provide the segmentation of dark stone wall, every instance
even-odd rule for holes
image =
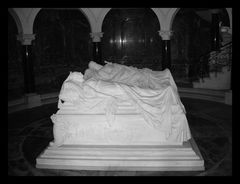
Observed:
[[[90,26],[85,16],[78,10],[50,10],[42,9],[37,16],[35,20],[33,29],[35,34],[36,34],[36,38],[33,42],[33,51],[35,55],[34,71],[36,80],[36,92],[41,93],[55,91],[59,91],[61,86],[63,82],[69,74],[70,71],[76,71],[83,72],[86,70],[88,63],[91,58],[92,50],[92,44],[90,36]]]
[[[172,71],[173,75],[176,80],[193,80],[197,78],[196,74],[197,74],[199,69],[198,65],[201,57],[202,57],[211,51],[211,44],[212,20],[212,16],[210,8],[182,8],[176,15],[172,25],[173,35],[171,39],[171,51],[172,67]],[[229,19],[227,14],[226,9],[221,9],[218,16],[220,21],[222,22],[222,25],[229,26]]]

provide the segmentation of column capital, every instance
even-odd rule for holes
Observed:
[[[162,40],[170,40],[171,35],[172,37],[173,31],[169,30],[161,30],[157,32],[159,33],[159,34],[162,38]]]
[[[91,33],[90,34],[90,35],[92,39],[93,42],[100,42],[101,40],[101,36],[102,38],[104,33],[102,32],[93,32]]]
[[[36,39],[35,38],[35,34],[21,34],[17,35],[17,40],[19,40],[22,44],[23,45],[31,45],[32,44],[32,40]]]

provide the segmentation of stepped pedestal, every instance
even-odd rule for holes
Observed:
[[[66,145],[66,144],[59,147],[50,146],[36,159],[36,168],[53,169],[76,170],[105,170],[144,171],[197,171],[204,170],[204,161],[192,137],[190,140],[181,145]]]

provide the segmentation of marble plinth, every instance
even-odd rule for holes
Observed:
[[[177,128],[174,129],[169,137],[170,138],[166,138],[165,132],[160,129],[155,128],[150,124],[148,124],[140,114],[119,114],[115,116],[115,120],[111,123],[107,123],[106,116],[103,114],[63,114],[57,113],[51,117],[54,124],[53,130],[54,138],[54,142],[55,146],[68,145],[181,145],[183,141],[181,137],[178,142],[174,141],[180,136]],[[184,120],[185,116],[182,114],[178,114],[180,115],[175,115],[177,119],[183,123],[187,123]],[[180,124],[179,126],[185,126]],[[181,133],[185,135],[185,132]]]
[[[36,168],[51,169],[78,170],[102,170],[147,171],[197,171],[204,170],[204,161],[192,137],[189,141],[185,142],[181,145],[64,145],[57,147],[50,146],[36,159]]]

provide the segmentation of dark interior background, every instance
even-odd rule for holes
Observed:
[[[60,9],[41,9],[34,22],[33,31],[37,38],[33,41],[34,69],[36,92],[40,94],[52,92],[59,92],[62,84],[71,71],[85,72],[88,63],[92,58],[92,40],[90,36],[91,29],[88,21],[84,14],[78,9]],[[162,40],[158,32],[161,28],[156,15],[150,8],[113,8],[106,14],[102,27],[103,36],[101,41],[102,49],[102,56],[103,60],[119,63],[140,68],[149,68],[155,70],[161,70],[162,60]],[[197,64],[202,56],[211,50],[211,13],[209,8],[182,8],[177,13],[172,23],[171,52],[172,75],[179,86],[182,82],[189,83],[195,76],[197,68]],[[20,97],[24,94],[23,69],[21,55],[21,44],[17,39],[18,32],[16,24],[8,11],[8,100],[16,99]],[[229,26],[229,19],[226,9],[222,8],[219,17],[222,26]]]

